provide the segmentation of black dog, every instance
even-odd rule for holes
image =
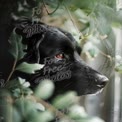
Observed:
[[[40,22],[33,22],[29,20],[25,19],[19,21],[19,24],[17,24],[16,32],[21,35],[23,36],[23,38],[22,43],[27,45],[27,49],[26,51],[27,53],[21,61],[25,61],[29,63],[38,63],[46,65],[41,70],[36,72],[35,74],[28,77],[27,74],[22,74],[22,77],[28,79],[33,87],[34,87],[39,84],[40,81],[44,79],[50,79],[54,81],[55,87],[55,92],[53,93],[57,94],[65,92],[69,90],[73,90],[77,92],[79,96],[80,95],[91,94],[95,93],[100,90],[105,86],[108,81],[108,78],[91,68],[86,64],[84,62],[79,55],[80,51],[80,49],[77,44],[77,43],[70,33],[64,31],[58,28],[49,26],[44,24]]]

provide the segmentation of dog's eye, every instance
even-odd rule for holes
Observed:
[[[60,60],[64,58],[64,54],[59,54],[55,55],[55,58]]]

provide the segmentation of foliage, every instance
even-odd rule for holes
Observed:
[[[2,98],[1,102],[2,106],[1,108],[3,112],[2,112],[1,116],[2,116],[4,120],[8,121],[17,122],[22,122],[23,120],[27,122],[48,122],[52,120],[59,122],[66,121],[70,122],[73,121],[88,122],[92,122],[94,121],[99,122],[103,122],[101,119],[97,118],[92,118],[87,115],[82,107],[78,105],[75,92],[69,92],[63,95],[59,96],[58,96],[53,100],[53,104],[55,108],[43,101],[43,99],[45,100],[49,98],[53,94],[54,88],[53,82],[48,80],[42,81],[38,87],[33,91],[28,87],[30,87],[30,83],[24,79],[20,77],[13,79],[10,78],[7,82],[5,88],[1,89],[0,96]],[[24,47],[21,42],[20,44],[22,38],[15,33],[15,31],[14,30],[10,40],[10,41],[12,45],[10,53],[14,56],[15,60],[17,60],[23,58],[24,54]],[[43,66],[39,64],[30,64],[23,62],[25,63],[22,63],[18,66],[15,65],[13,70],[12,71],[12,76],[15,70],[18,70],[27,73],[31,74],[35,72],[35,70],[37,70],[43,68]],[[65,111],[69,111],[68,113]],[[60,111],[57,110],[60,109]]]
[[[1,107],[2,112],[0,116],[7,121],[18,122],[22,122],[23,120],[27,122],[48,122],[52,120],[57,116],[61,120],[57,119],[56,121],[63,122],[91,122],[103,122],[102,120],[96,117],[93,118],[88,116],[84,109],[78,105],[76,97],[76,93],[72,92],[69,92],[63,95],[56,97],[52,102],[55,108],[48,104],[43,101],[48,99],[53,94],[54,88],[53,82],[48,80],[42,81],[38,87],[33,92],[29,87],[30,83],[24,79],[20,77],[11,80],[13,74],[15,70],[21,71],[29,74],[33,74],[37,70],[43,68],[43,65],[37,64],[29,64],[25,62],[22,63],[17,66],[17,62],[22,59],[25,54],[24,50],[26,49],[26,46],[21,43],[23,37],[17,35],[14,30],[10,39],[11,47],[10,52],[13,56],[15,60],[14,65],[10,74],[6,82],[6,85],[4,89],[0,89],[0,97],[2,98],[1,103]],[[112,26],[120,26],[122,23],[122,14],[121,10],[116,11],[116,5],[115,0],[76,0],[38,0],[35,2],[38,6],[46,4],[49,8],[53,8],[54,10],[50,15],[56,14],[57,11],[66,8],[75,16],[76,16],[79,22],[82,25],[80,29],[79,34],[76,34],[76,38],[79,39],[80,46],[84,46],[90,42],[92,46],[87,49],[86,50],[93,59],[97,54],[101,52],[102,48],[97,45],[99,43],[105,43],[110,48],[112,47],[111,44],[115,45],[114,44],[115,37],[113,33]],[[18,11],[13,14],[13,18],[17,19],[18,18],[24,15],[29,16],[27,17],[32,17],[33,11],[29,5],[25,0],[20,0],[18,3]],[[116,66],[116,71],[122,72],[122,65]],[[111,51],[108,55],[113,56]],[[60,109],[60,111],[57,110]]]

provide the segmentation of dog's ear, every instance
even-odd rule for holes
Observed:
[[[16,20],[15,25],[15,29],[16,33],[22,36],[22,37],[26,37],[26,33],[24,33],[24,30],[28,27],[29,27],[30,24],[31,26],[31,20],[28,18],[22,17],[24,18],[22,18],[18,20]]]
[[[15,29],[17,33],[27,38],[29,38],[36,34],[40,34],[40,35],[44,33],[45,33],[45,32],[47,29],[47,25],[46,25],[43,23],[39,21],[35,20],[34,20],[30,18],[29,18],[24,17],[20,19],[15,22],[15,28],[17,29]]]
[[[18,20],[17,20],[15,24],[15,29],[16,33],[22,36],[25,41],[25,42],[22,42],[28,44],[26,42],[27,42],[34,39],[35,40],[36,38],[36,40],[40,39],[47,30],[47,25],[45,25],[45,24],[38,21],[33,20],[28,18],[22,18]]]
[[[75,42],[76,49],[79,55],[81,54],[82,50],[82,49],[78,43],[71,34],[72,33],[70,33],[59,28],[57,29],[62,32],[64,35],[65,33],[65,37],[66,35],[74,44]]]
[[[41,22],[26,18],[21,18],[23,19],[19,19],[16,23],[15,26],[16,24],[15,29],[16,33],[22,36],[22,43],[26,45],[27,45],[27,50],[24,50],[28,53],[27,54],[25,58],[29,59],[31,59],[27,57],[30,57],[32,55],[33,58],[36,59],[36,62],[39,62],[40,58],[39,49],[39,47],[42,41],[43,41],[47,31],[47,25],[46,25],[42,23]]]

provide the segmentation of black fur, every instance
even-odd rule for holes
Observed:
[[[27,49],[26,51],[27,53],[21,61],[21,62],[25,61],[29,63],[36,63],[45,64],[44,68],[42,70],[38,71],[33,75],[30,76],[26,74],[20,73],[23,75],[20,77],[23,77],[30,81],[32,87],[34,87],[38,85],[43,79],[47,78],[52,79],[55,85],[55,90],[54,94],[58,94],[63,93],[69,90],[73,90],[77,92],[79,96],[80,95],[91,94],[95,93],[101,89],[105,86],[108,80],[107,78],[96,71],[90,67],[83,61],[79,55],[81,50],[78,46],[77,42],[75,40],[71,34],[60,29],[55,27],[49,26],[39,22],[33,22],[30,20],[25,19],[18,22],[16,30],[17,33],[23,36],[23,38],[22,43],[27,45]],[[54,57],[58,54],[63,54],[64,57],[61,61]]]

